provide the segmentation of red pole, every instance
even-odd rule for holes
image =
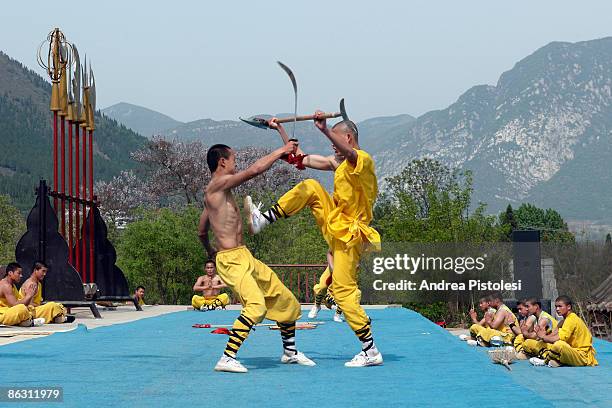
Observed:
[[[69,259],[69,263],[73,265],[73,253],[72,255],[73,248],[73,170],[73,131],[72,122],[70,119],[68,122],[68,137],[69,141],[68,146],[69,153],[68,158],[68,180],[69,184],[68,189],[69,198],[68,231]]]
[[[60,227],[61,234],[64,238],[66,237],[65,224],[65,200],[66,202],[65,193],[65,119],[62,115],[61,120],[61,192],[62,196],[61,201],[61,217],[60,215],[61,229]]]
[[[298,269],[297,274],[297,294],[296,296],[298,299],[299,302],[301,296],[300,295],[300,272]]]
[[[305,297],[305,301],[306,303],[310,303],[310,293],[309,278],[309,274],[310,273],[306,272],[306,282]]]
[[[94,204],[93,205],[94,199],[93,182],[94,178],[93,171],[93,130],[89,130],[89,198],[91,202],[90,206],[89,227],[89,261],[90,281],[91,283],[95,282],[94,265],[94,218],[93,214]]]
[[[57,127],[58,123],[58,111],[53,111],[54,118],[53,129],[53,175],[54,179],[53,186],[53,191],[57,193],[58,185],[58,171],[57,173],[58,157],[57,153],[58,145],[58,134],[57,136],[58,131]],[[57,198],[58,197],[54,196],[54,209],[57,214],[57,209],[58,205]]]
[[[76,209],[75,213],[76,219],[75,221],[76,225],[75,238],[76,242],[75,245],[76,267],[77,271],[81,273],[81,267],[80,244],[79,236],[80,234],[80,201],[81,196],[80,191],[80,144],[79,123],[75,121],[75,131],[76,135],[75,140],[76,145],[75,148],[75,160],[76,178],[75,182],[76,198],[77,198],[75,208]],[[81,275],[84,283],[85,283],[82,274]]]
[[[82,152],[83,166],[82,190],[83,204],[83,218],[82,241],[82,267],[83,283],[91,283],[85,279],[87,279],[87,236],[86,232],[87,212],[87,202],[86,204],[87,196],[87,131],[85,127],[83,129],[83,148]]]

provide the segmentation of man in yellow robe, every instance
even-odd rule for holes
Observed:
[[[48,268],[46,264],[42,262],[35,262],[31,276],[25,281],[19,292],[20,299],[26,297],[26,289],[29,285],[36,289],[36,293],[28,305],[28,307],[34,318],[43,318],[46,324],[53,323],[65,323],[67,320],[66,310],[61,303],[53,302],[47,302],[43,305],[42,291],[43,281],[48,271]]]
[[[205,264],[205,275],[198,277],[193,287],[194,291],[202,293],[202,296],[196,295],[192,296],[192,305],[194,309],[203,311],[212,310],[219,308],[225,308],[230,302],[229,296],[225,293],[220,293],[221,289],[227,287],[225,284],[216,273],[216,266],[214,261],[208,260]]]
[[[503,302],[503,298],[500,292],[496,292],[491,295],[491,306],[496,309],[496,313],[492,316],[491,314],[485,314],[485,325],[473,324],[470,328],[470,332],[474,338],[476,338],[480,345],[487,346],[491,345],[500,346],[504,344],[512,345],[515,337],[510,325],[518,324],[518,320],[511,310]]]
[[[595,357],[596,352],[593,346],[591,333],[583,320],[573,312],[573,301],[567,296],[559,296],[555,302],[555,308],[558,315],[562,316],[563,320],[559,324],[558,329],[554,330],[549,334],[542,328],[536,327],[536,333],[539,339],[548,344],[548,347],[541,353],[541,357],[534,357],[529,360],[533,365],[538,366],[547,365],[550,367],[559,367],[560,365],[573,366],[596,366],[598,363]]]
[[[299,212],[305,207],[309,207],[332,253],[333,259],[332,288],[336,303],[343,311],[346,321],[362,343],[362,351],[344,365],[348,367],[363,367],[383,364],[383,359],[374,342],[371,329],[371,321],[360,304],[361,292],[357,285],[357,271],[362,253],[368,248],[380,249],[380,234],[369,225],[373,217],[373,205],[378,193],[377,181],[372,156],[359,148],[357,127],[353,122],[346,120],[337,123],[331,130],[327,128],[325,119],[317,119],[314,124],[332,143],[335,153],[334,157],[326,157],[315,155],[306,155],[301,162],[306,167],[322,170],[334,171],[334,191],[333,198],[316,180],[310,179],[304,180],[282,196],[274,206],[261,214],[258,206],[254,206],[249,196],[245,201],[249,228],[252,233],[257,233],[268,224],[282,218],[286,218]],[[271,120],[270,126],[278,129],[278,124]],[[322,112],[318,111],[314,114],[321,118]],[[340,164],[335,157],[341,158]]]
[[[19,293],[15,285],[21,281],[22,277],[22,266],[15,262],[7,264],[6,271],[6,276],[0,282],[0,324],[11,326],[24,326],[26,327],[34,325],[39,326],[44,324],[44,319],[34,319],[28,305],[37,292],[36,288],[30,285],[24,289],[24,297],[20,297]]]

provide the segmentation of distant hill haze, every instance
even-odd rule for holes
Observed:
[[[147,108],[123,102],[122,102],[100,110],[103,114],[113,119],[140,134],[148,138],[160,134],[167,129],[174,128],[184,124],[168,116]]]

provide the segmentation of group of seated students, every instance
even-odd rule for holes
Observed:
[[[22,266],[15,262],[7,264],[5,271],[5,275],[0,281],[0,324],[7,326],[38,326],[51,323],[65,323],[68,319],[66,310],[62,304],[54,302],[47,302],[43,304],[42,291],[43,281],[48,271],[47,265],[42,262],[35,262],[30,276],[21,286],[19,291],[15,285],[21,282],[23,270]]]
[[[573,305],[572,300],[567,296],[559,296],[555,302],[556,313],[561,317],[560,322],[543,310],[540,300],[532,297],[517,302],[518,318],[504,302],[501,293],[495,293],[480,299],[479,306],[484,315],[479,321],[476,311],[472,309],[469,313],[473,323],[470,328],[470,336],[464,335],[460,336],[461,340],[466,340],[470,345],[491,346],[513,346],[516,352],[517,359],[525,360],[529,359],[530,363],[536,366],[558,367],[562,365],[571,366],[594,366],[598,364],[592,342],[592,336],[585,322],[572,311]]]
[[[194,295],[192,298],[192,305],[195,310],[206,311],[220,308],[224,308],[230,303],[230,299],[227,293],[221,293],[221,289],[226,287],[225,283],[220,278],[216,273],[216,265],[214,261],[208,260],[205,264],[204,268],[205,274],[197,278],[197,279],[193,287],[193,291],[202,293],[202,295]]]

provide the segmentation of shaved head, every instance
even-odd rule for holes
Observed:
[[[348,133],[351,134],[357,144],[358,142],[358,131],[357,127],[354,122],[353,122],[349,120],[343,120],[343,121],[336,123],[332,128],[332,129],[336,129],[344,133]]]

